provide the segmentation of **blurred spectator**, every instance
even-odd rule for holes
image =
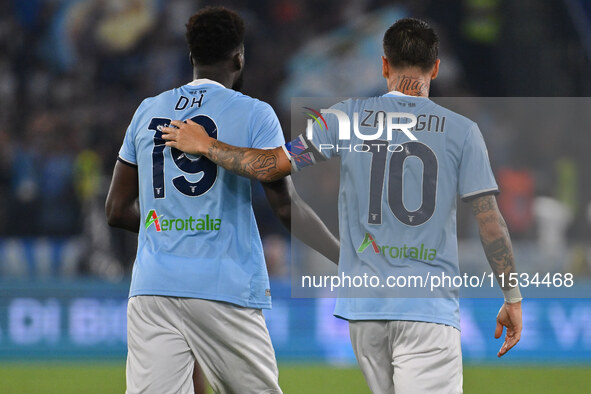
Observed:
[[[512,237],[519,238],[527,235],[533,226],[533,206],[535,186],[533,174],[528,169],[521,169],[503,168],[497,171],[496,176],[499,188],[502,192],[497,198],[499,207],[502,212]]]
[[[289,274],[288,265],[290,254],[289,249],[289,245],[285,237],[275,234],[264,236],[263,243],[264,255],[266,260],[267,268],[270,277],[280,278],[285,277]]]
[[[566,233],[568,226],[573,220],[572,214],[566,205],[555,199],[548,197],[536,197],[534,203],[534,210],[538,225],[538,245],[543,254],[552,258],[560,264],[565,262],[567,243]]]

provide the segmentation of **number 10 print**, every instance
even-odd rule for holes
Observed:
[[[431,218],[435,210],[438,167],[437,159],[433,151],[425,144],[415,141],[401,143],[402,149],[393,152],[390,160],[388,180],[388,204],[395,217],[404,224],[411,226],[417,226],[423,224]],[[389,142],[385,140],[364,141],[370,148],[367,152],[372,154],[370,177],[369,206],[368,219],[368,224],[382,224],[382,202],[384,183],[386,172],[387,150]],[[413,211],[408,211],[403,203],[404,169],[404,163],[407,158],[412,156],[417,157],[422,163],[422,197],[420,207]]]

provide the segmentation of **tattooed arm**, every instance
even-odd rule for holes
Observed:
[[[518,287],[512,287],[509,283],[509,274],[516,272],[512,247],[508,230],[505,222],[497,206],[496,199],[493,195],[486,195],[472,199],[472,209],[478,223],[480,236],[486,257],[498,281],[502,288],[506,301],[501,308],[497,317],[497,325],[495,331],[495,339],[502,335],[503,327],[507,328],[505,340],[497,355],[500,357],[513,347],[520,339],[522,327],[521,299]],[[499,278],[504,275],[504,282]]]
[[[205,156],[215,163],[239,175],[258,180],[262,182],[271,182],[283,178],[291,173],[291,165],[289,160],[282,147],[271,149],[260,149],[235,147],[213,139],[210,142]]]
[[[267,149],[241,148],[226,144],[208,136],[204,129],[196,123],[188,119],[186,124],[177,120],[170,123],[176,127],[167,127],[162,130],[166,145],[176,148],[186,153],[205,156],[218,165],[236,174],[261,181],[268,200],[275,214],[286,228],[295,236],[303,242],[337,264],[339,257],[339,242],[328,229],[317,215],[297,193],[289,176],[291,172],[291,163],[283,148]]]
[[[499,283],[503,290],[510,290],[509,281],[509,273],[516,272],[511,242],[506,224],[501,214],[498,209],[495,197],[491,195],[484,196],[475,198],[472,202],[472,210],[478,223],[480,236],[484,251],[490,265]],[[500,276],[504,276],[505,280],[501,281]]]
[[[210,137],[200,125],[188,119],[186,123],[179,121],[172,121],[171,124],[177,127],[163,127],[163,138],[168,146],[176,148],[186,153],[197,155],[203,155],[218,165],[239,175],[264,182],[272,182],[282,178],[291,173],[291,164],[282,147],[271,149],[259,149],[235,147]]]

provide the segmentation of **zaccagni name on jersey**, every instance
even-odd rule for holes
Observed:
[[[417,123],[415,127],[408,130],[419,132],[423,131],[434,132],[439,132],[443,133],[445,128],[446,117],[432,114],[417,114]],[[378,120],[380,116],[385,119],[387,114],[383,111],[377,111],[368,109],[364,109],[362,115],[360,115],[361,121],[360,126],[376,128],[379,126]]]

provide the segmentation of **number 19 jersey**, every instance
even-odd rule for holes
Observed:
[[[284,143],[281,127],[272,108],[265,103],[224,87],[215,81],[200,79],[191,83],[144,100],[137,110],[126,133],[119,155],[119,160],[128,165],[137,166],[139,181],[140,224],[137,253],[133,268],[130,296],[153,295],[199,298],[223,301],[254,308],[269,308],[271,303],[268,277],[260,238],[252,209],[250,180],[233,174],[216,165],[203,156],[195,157],[165,146],[161,130],[175,119],[190,119],[202,125],[210,136],[226,143],[242,147],[263,148],[274,147]]]
[[[340,288],[334,315],[351,320],[403,320],[439,323],[459,328],[459,304],[456,291],[431,291],[432,276],[459,276],[456,224],[456,203],[458,195],[463,199],[499,191],[490,166],[484,140],[475,122],[436,104],[427,98],[408,96],[393,91],[381,97],[347,100],[331,107],[347,115],[351,123],[348,132],[338,135],[343,123],[334,114],[324,114],[327,127],[314,126],[311,143],[326,158],[341,156],[339,203],[340,254],[339,275],[351,277],[354,285],[355,278],[378,277],[379,281],[365,282],[365,292],[348,285]],[[402,114],[413,114],[417,124],[410,130],[416,141],[400,130],[395,129],[388,135],[388,125],[408,123],[413,117],[405,119]],[[383,128],[382,136],[377,136],[381,117]]]

